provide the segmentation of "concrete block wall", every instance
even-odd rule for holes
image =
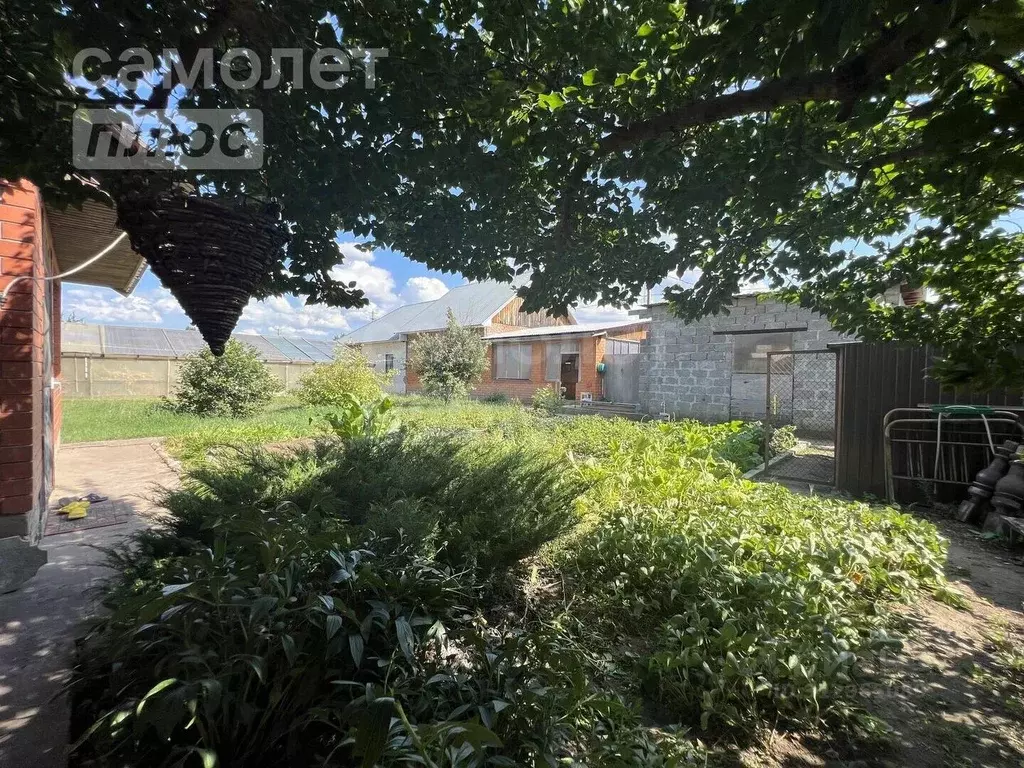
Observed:
[[[59,340],[60,284],[47,284],[37,279],[18,280],[0,313],[0,538],[19,536],[34,544],[41,538],[53,470],[53,459],[59,438],[61,400],[59,387],[50,388],[51,382],[59,372]],[[39,191],[28,182],[0,182],[0,288],[6,288],[16,277],[37,278],[53,274],[55,269]],[[51,355],[45,352],[49,341]]]
[[[752,332],[792,332],[793,350],[826,349],[828,344],[851,339],[833,330],[827,319],[809,310],[777,302],[763,301],[754,295],[736,298],[728,313],[686,322],[672,315],[667,305],[656,305],[651,308],[652,321],[648,337],[641,344],[640,398],[642,411],[655,415],[664,411],[678,418],[693,418],[713,422],[741,419],[759,419],[765,417],[767,374],[733,372],[734,334]],[[834,409],[834,372],[830,390],[827,378],[822,382],[821,362],[797,355],[793,357],[797,379],[773,375],[772,390],[780,410],[788,413],[792,394],[801,403],[795,410],[805,420],[812,415],[820,422],[820,413]],[[820,381],[812,396],[807,390],[806,381]],[[807,379],[801,388],[801,375]]]

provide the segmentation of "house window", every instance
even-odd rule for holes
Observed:
[[[640,345],[640,341],[613,339],[608,339],[606,349],[606,354],[613,355],[622,355],[639,354]]]
[[[548,381],[561,381],[561,356],[564,354],[574,354],[579,353],[579,341],[563,341],[561,342],[550,342],[545,345],[545,379]]]
[[[495,344],[495,379],[519,379],[526,380],[530,379],[531,371],[532,347],[528,344]]]
[[[733,337],[733,372],[740,373],[766,374],[768,370],[768,352],[791,352],[793,334],[789,332],[772,333],[738,334]],[[793,367],[792,355],[772,356],[772,374],[785,374],[792,373]]]
[[[394,369],[394,355],[387,352],[384,356],[384,370],[386,374]]]

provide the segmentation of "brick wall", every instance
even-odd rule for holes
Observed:
[[[548,341],[521,342],[531,345],[531,370],[529,379],[495,379],[495,344],[499,342],[492,343],[489,348],[489,367],[478,384],[471,393],[473,397],[484,397],[494,394],[504,394],[509,397],[525,401],[531,400],[536,390],[543,387],[555,388],[558,383],[546,381],[546,348]],[[597,363],[604,359],[606,339],[602,336],[579,338],[580,367],[579,380],[576,388],[577,396],[583,392],[590,392],[598,401],[603,395],[603,384],[601,375],[597,372]],[[642,340],[647,334],[647,326],[629,327],[615,333],[615,338],[630,340]],[[408,370],[406,377],[406,391],[412,393],[422,391],[419,379],[413,371]],[[490,334],[516,331],[522,328],[493,323],[487,329]],[[507,343],[521,343],[511,338]]]
[[[0,537],[15,535],[27,536],[32,543],[39,539],[52,477],[53,435],[59,428],[58,418],[47,418],[44,403],[53,369],[46,366],[45,344],[56,309],[54,328],[59,328],[59,297],[59,285],[47,284],[39,280],[21,280],[12,290],[0,314]],[[0,182],[0,288],[5,288],[16,276],[41,277],[51,274],[50,257],[52,250],[47,236],[41,198],[32,184]],[[60,401],[58,396],[53,403],[52,416],[59,416]]]
[[[793,350],[826,349],[828,344],[850,339],[832,329],[827,319],[809,310],[776,302],[761,301],[755,295],[736,298],[728,315],[709,316],[693,322],[686,322],[671,315],[665,305],[652,306],[652,322],[648,338],[641,343],[640,397],[642,410],[653,415],[664,409],[673,416],[695,418],[708,421],[724,421],[737,418],[763,418],[765,414],[767,375],[733,372],[734,334],[756,331],[791,331]],[[813,364],[811,358],[795,356],[797,380],[788,384],[775,374],[772,378],[773,392],[785,394],[806,378],[803,368]],[[812,407],[803,409],[808,413],[820,413],[834,408],[834,382],[833,388],[819,387],[814,394]],[[788,408],[788,402],[780,402],[781,407]]]

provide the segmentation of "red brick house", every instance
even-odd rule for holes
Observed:
[[[52,486],[54,457],[59,445],[61,414],[60,361],[60,281],[47,279],[75,268],[111,244],[119,234],[112,209],[97,203],[86,203],[82,209],[55,210],[46,205],[37,189],[30,182],[0,182],[0,290],[5,294],[0,310],[0,541],[16,538],[30,545],[38,543],[44,526],[48,495]],[[128,295],[141,277],[145,264],[124,239],[100,260],[69,277],[74,282],[109,287]]]
[[[537,389],[545,387],[562,390],[567,400],[578,400],[588,396],[595,401],[605,400],[604,376],[600,366],[610,354],[638,354],[641,340],[645,339],[649,323],[646,319],[626,322],[608,322],[514,329],[484,335],[490,345],[490,367],[472,393],[477,396],[500,393],[522,400],[529,400]]]
[[[497,393],[528,401],[540,387],[564,388],[567,399],[577,399],[584,394],[590,394],[594,400],[601,400],[604,394],[603,380],[599,368],[606,354],[639,352],[639,341],[646,336],[647,320],[581,324],[570,314],[557,316],[545,311],[522,312],[523,301],[516,293],[516,285],[486,281],[458,286],[437,300],[400,307],[342,338],[343,343],[359,347],[378,370],[398,371],[391,388],[396,393],[421,391],[420,383],[415,373],[406,367],[410,343],[419,335],[438,332],[445,328],[450,311],[461,325],[475,329],[490,343],[490,367],[472,394],[479,397]]]

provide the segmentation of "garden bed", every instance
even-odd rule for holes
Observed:
[[[925,607],[928,593],[953,601],[942,572],[946,545],[930,523],[882,507],[793,494],[782,487],[748,482],[740,474],[758,462],[759,433],[743,425],[665,424],[541,416],[520,407],[471,403],[445,409],[411,399],[395,410],[407,432],[302,445],[293,450],[219,449],[216,430],[182,435],[167,444],[191,468],[188,486],[165,500],[175,520],[169,533],[149,536],[134,552],[120,554],[110,600],[115,613],[86,643],[78,686],[79,733],[100,722],[76,754],[81,765],[266,765],[494,765],[568,763],[592,766],[702,764],[709,754],[742,755],[769,763],[783,754],[832,754],[878,760],[879,708],[863,696],[899,649],[906,601]]]

